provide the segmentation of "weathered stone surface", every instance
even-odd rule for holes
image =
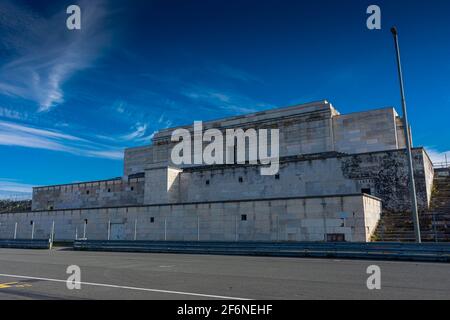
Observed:
[[[45,214],[65,223],[64,230],[71,233],[80,232],[78,219],[90,219],[89,228],[93,235],[104,233],[105,221],[114,224],[113,233],[117,233],[124,223],[127,237],[134,233],[134,221],[145,216],[144,222],[136,226],[145,238],[158,239],[178,236],[182,239],[191,240],[198,237],[198,216],[203,218],[199,228],[206,239],[246,239],[323,240],[326,233],[344,233],[353,239],[362,237],[353,234],[355,228],[363,228],[366,234],[371,234],[376,223],[376,216],[364,217],[355,215],[350,208],[362,206],[363,211],[379,210],[377,205],[366,199],[355,203],[343,196],[368,193],[381,199],[385,208],[391,211],[409,210],[408,173],[402,120],[393,108],[387,108],[342,115],[326,100],[312,103],[205,122],[202,129],[217,129],[223,132],[228,129],[280,129],[280,167],[278,176],[262,176],[259,164],[221,165],[205,166],[200,164],[175,166],[170,159],[170,153],[175,143],[171,141],[171,134],[176,128],[165,129],[155,134],[150,146],[129,149],[125,151],[123,177],[110,180],[37,188],[33,192],[33,210],[50,210]],[[421,209],[427,208],[430,202],[434,172],[432,164],[424,150],[419,148],[414,150],[414,167],[419,205]],[[70,219],[66,211],[54,211],[60,209],[83,209],[70,211]],[[165,216],[164,225],[160,221],[161,216]],[[192,125],[183,128],[193,131]],[[280,224],[285,226],[283,230],[278,229]],[[239,219],[245,215],[245,223]],[[126,209],[114,207],[131,206]],[[336,194],[343,197],[329,197]],[[328,197],[325,203],[322,197]],[[141,207],[135,205],[153,205]]]
[[[381,214],[381,203],[379,199],[365,195],[347,195],[345,196],[328,196],[309,198],[279,199],[252,201],[235,201],[224,203],[210,203],[159,205],[153,205],[137,207],[128,207],[70,210],[39,211],[0,215],[0,238],[10,238],[14,236],[15,223],[17,223],[17,237],[27,239],[31,237],[32,229],[31,220],[34,224],[34,237],[42,239],[50,237],[53,220],[55,224],[55,240],[70,240],[85,237],[92,239],[107,239],[109,233],[111,239],[133,240],[135,235],[138,240],[199,240],[298,241],[325,241],[327,234],[342,234],[347,241],[369,241]],[[304,215],[305,207],[307,212],[307,219]],[[87,222],[85,229],[85,218]]]
[[[122,179],[117,177],[117,179],[101,181],[72,184],[37,188],[33,188],[33,193],[32,210],[51,210],[64,209],[108,207],[126,205],[136,205],[144,203],[144,178]]]

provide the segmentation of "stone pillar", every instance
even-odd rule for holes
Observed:
[[[179,176],[182,171],[181,169],[169,167],[162,167],[158,168],[153,168],[145,170],[145,181],[144,204],[160,204],[175,203],[179,202]]]

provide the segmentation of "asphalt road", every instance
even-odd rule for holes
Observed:
[[[122,253],[80,252],[65,250],[28,250],[0,249],[0,299],[201,299],[315,299],[450,299],[450,264],[371,261],[281,258],[195,255]],[[366,281],[369,276],[366,272],[369,265],[378,265],[381,269],[381,290],[367,290]],[[69,276],[66,272],[69,265],[78,265],[81,271],[81,290],[68,290],[66,282]]]

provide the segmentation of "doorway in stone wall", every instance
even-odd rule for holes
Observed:
[[[111,229],[110,240],[125,240],[125,224],[121,223],[111,223]]]

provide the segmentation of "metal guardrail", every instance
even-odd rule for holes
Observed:
[[[433,167],[436,169],[441,169],[450,168],[450,162],[446,162],[448,161],[444,162],[433,162]]]
[[[74,241],[74,250],[102,251],[129,252],[164,253],[205,254],[232,255],[294,257],[352,258],[357,259],[392,260],[417,261],[431,261],[450,262],[450,244],[434,243],[419,244],[409,243],[312,243],[308,242],[296,243],[247,242],[204,242],[156,241],[97,241],[93,240],[81,241]]]
[[[38,240],[22,239],[0,239],[0,248],[4,248],[25,249],[49,249],[51,248],[51,244],[49,240],[49,239]]]

